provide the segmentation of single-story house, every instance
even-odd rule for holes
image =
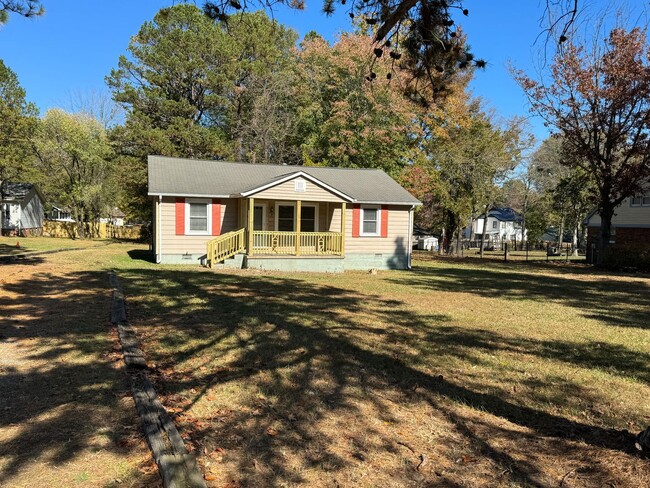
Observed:
[[[511,208],[507,207],[500,208],[498,207],[489,210],[487,216],[487,223],[484,228],[484,214],[472,220],[465,232],[466,238],[471,238],[472,234],[475,240],[480,240],[484,231],[485,233],[485,244],[488,246],[500,246],[505,242],[520,242],[527,237],[527,233],[523,226],[523,220],[520,214]]]
[[[624,247],[630,249],[648,249],[650,245],[650,187],[644,193],[626,199],[616,208],[612,221],[610,244],[619,247]],[[586,218],[584,222],[587,228],[587,251],[586,258],[588,263],[596,263],[596,254],[600,237],[600,230],[601,220],[599,214],[593,210]]]
[[[421,227],[414,223],[413,230],[413,248],[418,250],[437,251],[439,248],[439,238],[433,235],[433,233]]]
[[[106,223],[111,224],[117,226],[125,226],[125,219],[126,215],[117,207],[112,207],[106,209],[104,213],[105,216],[100,218],[100,223]]]
[[[153,203],[153,246],[156,262],[169,263],[205,263],[211,266],[223,262],[238,267],[284,270],[342,271],[352,269],[404,269],[410,267],[412,242],[413,210],[420,202],[383,171],[376,169],[357,169],[255,164],[148,156],[148,193]]]
[[[74,220],[71,216],[71,209],[68,207],[60,207],[56,205],[51,205],[51,210],[47,211],[45,215],[47,220],[59,221],[66,222],[74,222]]]
[[[0,187],[0,227],[3,235],[29,236],[42,234],[44,217],[44,197],[36,185],[29,183],[23,183],[1,182]]]

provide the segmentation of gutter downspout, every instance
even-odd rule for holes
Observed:
[[[416,206],[412,205],[409,211],[409,227],[408,233],[409,231],[408,238],[408,253],[407,266],[410,271],[412,268],[412,248],[413,226],[413,212],[415,207]]]
[[[161,228],[160,223],[161,217],[161,213],[162,195],[158,195],[158,200],[156,203],[157,207],[156,218],[156,236],[157,234],[156,243],[156,263],[160,265],[162,252],[161,251]]]

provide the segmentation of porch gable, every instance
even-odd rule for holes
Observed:
[[[316,178],[301,171],[273,179],[263,184],[250,189],[241,193],[243,198],[252,197],[259,199],[299,201],[297,200],[319,202],[335,202],[340,203],[353,201],[352,197],[328,185]]]

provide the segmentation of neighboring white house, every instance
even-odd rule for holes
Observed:
[[[487,219],[487,224],[485,227],[485,242],[487,246],[500,246],[505,242],[519,243],[527,238],[527,232],[522,226],[523,219],[517,212],[510,208],[493,208],[488,212]],[[484,231],[484,216],[472,220],[471,224],[466,230],[466,237],[469,238],[473,235],[475,240],[480,240]]]
[[[111,207],[113,208],[108,208],[106,212],[106,216],[99,219],[101,223],[108,223],[112,224],[116,226],[125,226],[125,215],[120,209],[116,207]]]
[[[44,197],[36,185],[29,183],[22,183],[2,182],[0,185],[0,224],[2,235],[16,235],[20,236],[31,235],[40,235],[42,232],[44,216]]]
[[[51,210],[46,213],[46,219],[51,220],[65,222],[74,222],[74,220],[71,216],[71,210],[67,207],[59,207],[55,205],[52,205]]]
[[[414,224],[413,227],[413,249],[432,251],[437,251],[439,248],[439,239],[430,232],[424,229],[419,226]]]

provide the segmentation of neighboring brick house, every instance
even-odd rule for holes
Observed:
[[[646,193],[625,199],[616,209],[612,222],[610,245],[620,248],[639,250],[650,248],[650,187],[644,192]],[[587,240],[587,262],[592,263],[596,261],[601,220],[599,214],[594,211],[588,215],[584,222],[588,229]]]

